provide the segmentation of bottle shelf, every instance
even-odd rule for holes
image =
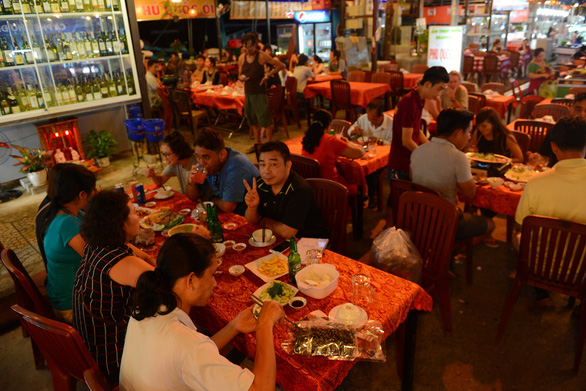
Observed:
[[[70,19],[78,17],[96,17],[118,15],[122,15],[121,11],[100,11],[96,12],[79,12],[57,13],[42,13],[10,14],[6,15],[4,14],[0,14],[0,21],[5,20],[22,20],[23,18],[28,19],[37,18],[37,17],[46,19],[49,18],[65,18]]]
[[[13,66],[0,67],[0,72],[14,70],[32,68],[36,66],[43,67],[43,66],[68,64],[73,63],[81,63],[96,62],[106,60],[118,59],[123,58],[128,58],[130,54],[124,54],[120,55],[116,55],[100,57],[81,59],[73,60],[69,60],[46,62],[38,62],[35,64],[27,64],[23,65]]]

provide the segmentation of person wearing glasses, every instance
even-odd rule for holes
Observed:
[[[205,128],[200,131],[194,143],[195,155],[198,165],[193,166],[190,175],[190,185],[186,194],[194,201],[200,199],[212,201],[221,212],[232,212],[237,214],[244,215],[246,208],[244,200],[246,189],[242,181],[244,179],[250,182],[259,175],[259,171],[245,155],[226,146],[220,133],[210,128]],[[208,176],[198,175],[198,170],[200,173],[202,167]]]
[[[176,131],[171,134],[164,137],[160,151],[167,165],[162,174],[158,175],[152,167],[147,167],[144,171],[144,175],[150,178],[159,186],[161,186],[174,176],[178,179],[181,188],[181,192],[185,194],[189,197],[188,180],[189,172],[191,168],[196,162],[193,150],[184,138],[179,132]]]
[[[269,78],[277,74],[286,67],[278,60],[257,49],[257,38],[255,34],[250,33],[245,35],[242,40],[244,52],[240,56],[238,61],[239,71],[239,79],[243,81],[245,86],[245,101],[244,112],[249,124],[253,129],[256,143],[261,143],[261,128],[266,129],[266,133],[268,141],[272,140],[273,124],[271,114],[269,108],[266,83]],[[272,65],[273,69],[265,75],[264,63]],[[253,145],[246,152],[251,153],[255,150]]]

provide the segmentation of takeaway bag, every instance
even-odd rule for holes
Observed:
[[[409,234],[401,229],[395,227],[391,227],[383,231],[374,239],[371,251],[371,257],[374,261],[374,266],[382,270],[415,283],[419,283],[423,265],[423,261],[421,256],[417,249],[410,239]]]

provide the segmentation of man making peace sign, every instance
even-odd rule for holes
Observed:
[[[245,217],[249,223],[255,224],[263,220],[266,226],[279,236],[285,238],[293,236],[301,237],[330,238],[319,208],[314,198],[312,190],[307,182],[297,174],[291,170],[290,152],[287,146],[281,142],[269,142],[261,146],[259,160],[261,177],[253,180],[251,184],[244,180],[247,191],[245,202],[247,206]]]

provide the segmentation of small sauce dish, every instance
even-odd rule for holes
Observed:
[[[223,242],[224,246],[227,248],[231,248],[236,244],[234,240],[227,240]]]
[[[229,273],[233,276],[237,277],[243,274],[245,270],[244,266],[240,265],[234,265],[229,268]]]
[[[150,208],[154,207],[156,204],[156,202],[155,201],[152,201],[145,203],[145,207]]]
[[[186,209],[181,209],[178,213],[183,216],[185,216],[189,214],[191,210],[188,208],[184,208]]]
[[[223,228],[230,231],[230,230],[234,230],[237,226],[236,223],[230,222],[229,223],[225,223],[223,226]]]
[[[240,252],[244,250],[246,248],[246,244],[242,243],[236,243],[232,248],[236,251]]]
[[[292,298],[291,298],[288,304],[291,307],[294,309],[298,309],[302,308],[307,304],[307,300],[306,299],[302,297],[297,296]]]

